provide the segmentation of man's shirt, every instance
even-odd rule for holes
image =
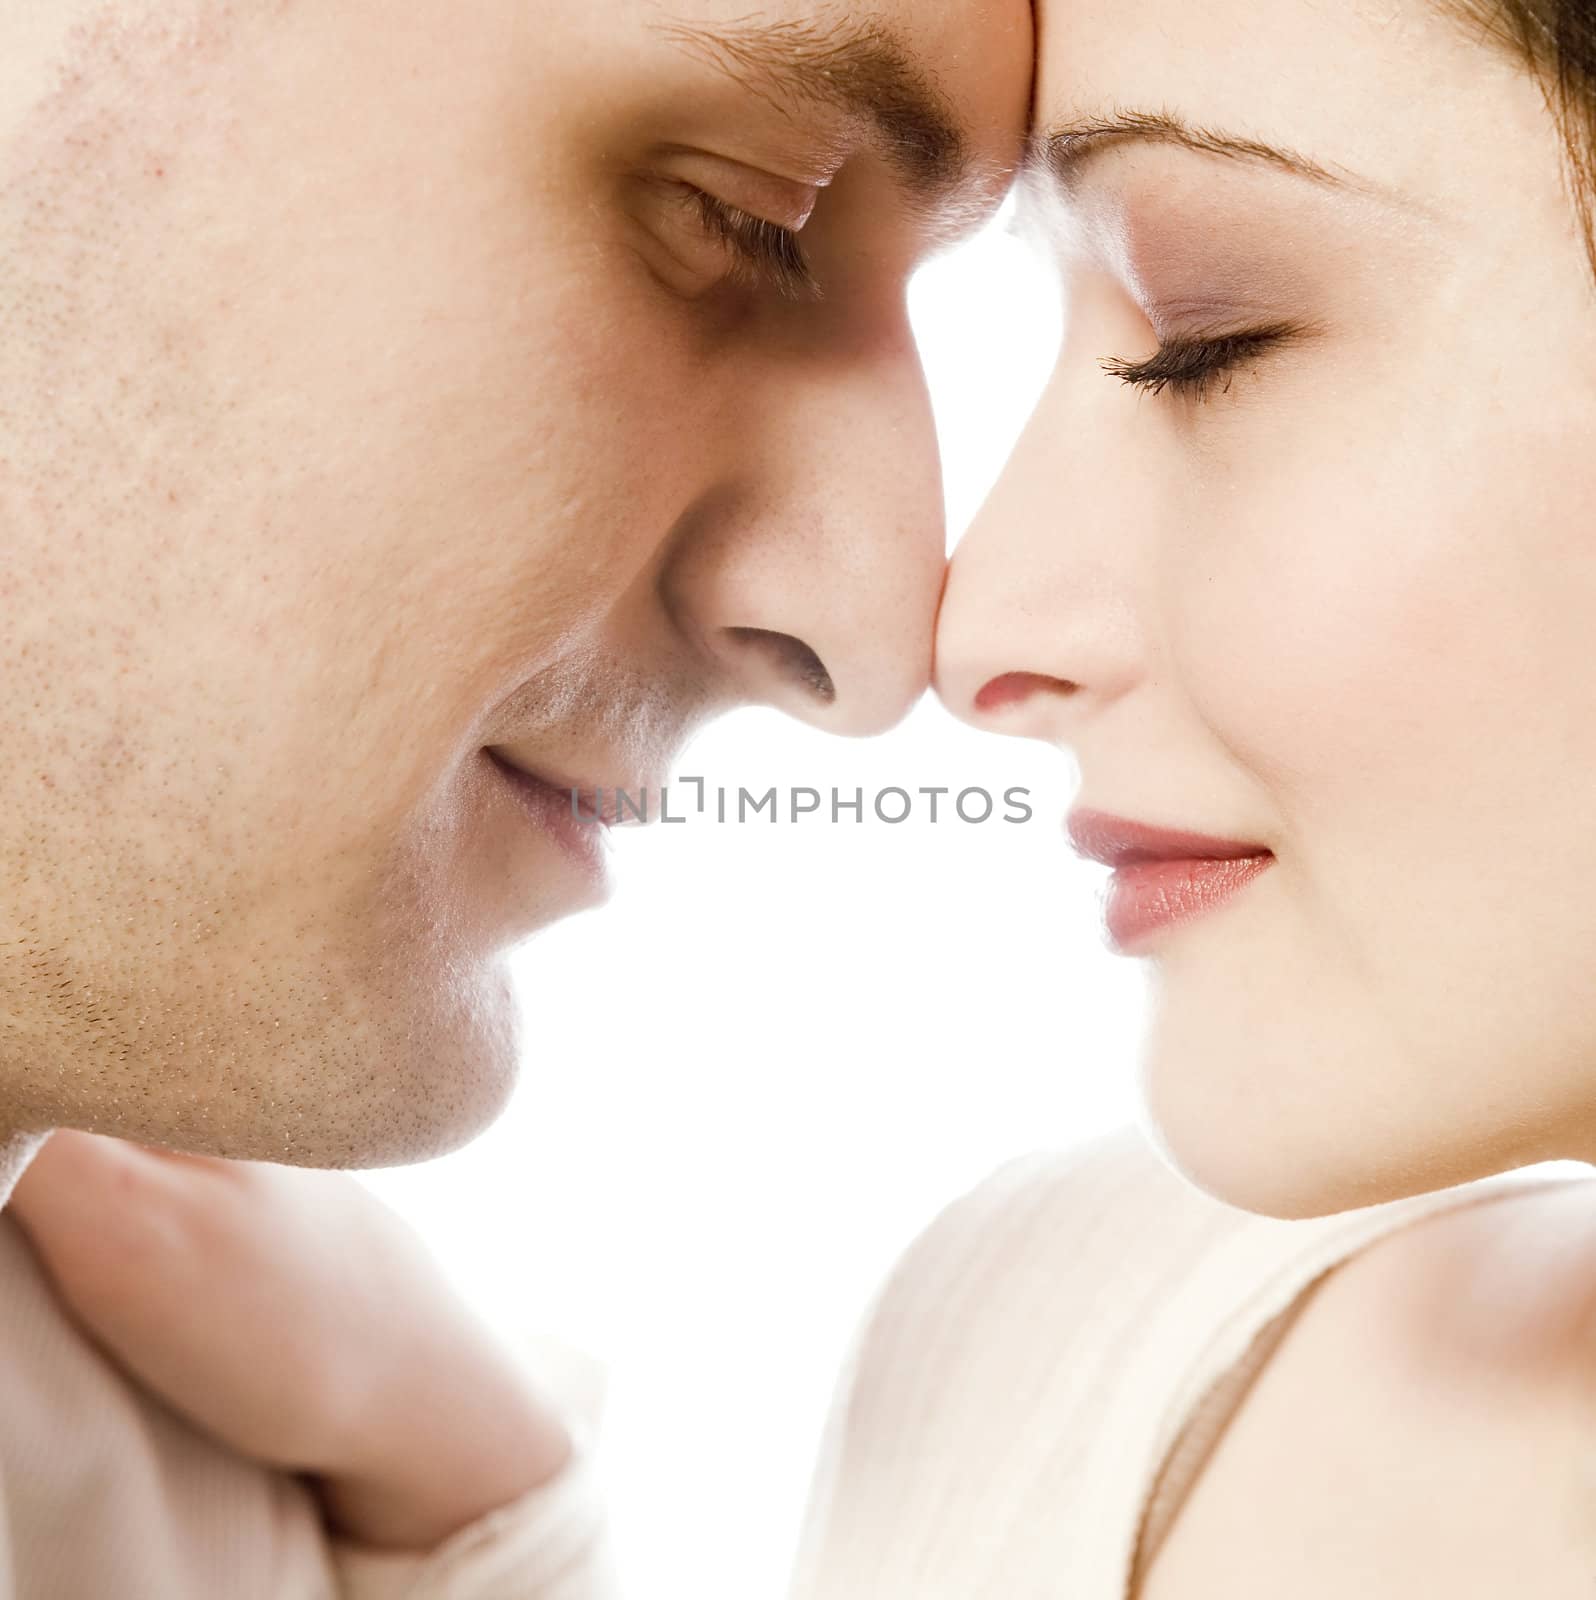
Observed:
[[[574,1458],[555,1479],[454,1534],[434,1551],[419,1554],[372,1550],[330,1537],[309,1486],[289,1474],[246,1460],[198,1430],[129,1378],[80,1330],[56,1299],[19,1227],[0,1212],[0,1600],[402,1600],[612,1600],[618,1595],[593,1468],[591,1428],[577,1420]]]

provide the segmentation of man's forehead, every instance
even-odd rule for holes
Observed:
[[[783,107],[812,106],[834,112],[864,129],[911,193],[924,203],[946,202],[983,175],[970,126],[971,112],[948,87],[944,66],[911,7],[874,13],[795,4],[784,11],[723,17],[677,4],[654,25],[672,44],[696,56],[759,95]],[[978,106],[973,114],[987,122],[990,111]]]

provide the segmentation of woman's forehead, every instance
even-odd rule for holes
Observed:
[[[1061,130],[1126,120],[1160,121],[1287,153],[1324,169],[1357,174],[1389,190],[1412,193],[1453,167],[1460,140],[1478,144],[1485,138],[1468,109],[1482,80],[1521,70],[1503,53],[1484,49],[1428,0],[1355,0],[1329,7],[1307,0],[1208,0],[1200,7],[1178,0],[1039,0],[1035,140],[1048,141]]]

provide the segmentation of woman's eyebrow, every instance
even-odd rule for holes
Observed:
[[[1321,186],[1368,195],[1408,207],[1412,204],[1388,187],[1344,168],[1336,169],[1293,150],[1254,138],[1192,125],[1169,111],[1117,111],[1108,114],[1075,119],[1046,127],[1032,135],[1027,160],[1028,169],[1048,175],[1067,190],[1075,185],[1092,159],[1112,149],[1136,142],[1172,145],[1206,155],[1269,167]]]
[[[957,115],[914,59],[913,52],[894,32],[879,23],[794,21],[768,23],[745,20],[718,26],[674,23],[660,27],[663,34],[790,114],[793,105],[821,105],[854,121],[863,120],[909,190],[923,201],[936,202],[953,197],[970,175],[968,140]]]

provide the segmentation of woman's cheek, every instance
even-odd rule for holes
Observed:
[[[1307,446],[1287,455],[1256,440],[1250,464],[1230,475],[1222,505],[1211,508],[1167,594],[1177,672],[1214,734],[1280,806],[1284,826],[1294,814],[1318,812],[1335,792],[1401,782],[1402,769],[1434,762],[1438,703],[1444,718],[1459,636],[1475,607],[1446,515],[1399,453],[1379,446],[1379,417],[1299,431]]]

